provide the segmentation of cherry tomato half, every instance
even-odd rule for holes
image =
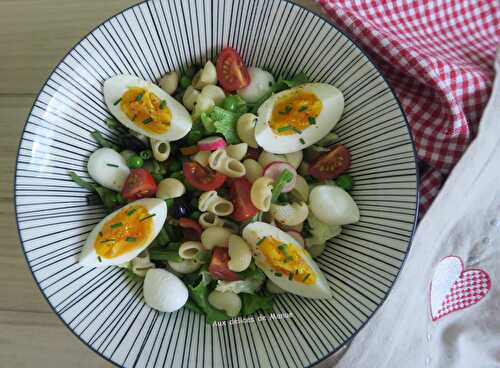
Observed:
[[[227,91],[235,91],[247,86],[250,82],[250,76],[248,71],[240,56],[236,50],[230,47],[225,47],[220,53],[217,59],[216,66],[217,78],[222,87]]]
[[[183,239],[186,240],[199,240],[201,236],[202,232],[202,229],[198,222],[186,217],[181,217],[179,220],[179,226],[181,227],[183,234]]]
[[[333,179],[339,176],[345,172],[350,168],[351,158],[349,151],[344,145],[337,145],[332,148],[332,150],[318,157],[314,163],[309,166],[309,174],[314,177],[321,180]]]
[[[209,168],[203,167],[199,163],[195,162],[191,162],[185,161],[183,164],[183,174],[188,183],[193,187],[199,190],[206,191],[214,190],[222,186],[226,180],[226,176],[215,171]]]
[[[230,195],[230,199],[233,204],[234,208],[233,212],[230,216],[236,221],[244,221],[254,216],[258,213],[258,209],[252,204],[250,196],[251,184],[247,179],[243,178],[238,178],[231,181],[229,185],[230,189],[229,193]]]
[[[209,273],[214,277],[212,278],[219,280],[232,281],[236,281],[240,279],[239,275],[228,268],[228,262],[230,258],[228,252],[228,248],[218,247],[213,247],[212,257],[208,269]]]
[[[125,182],[121,193],[124,198],[129,202],[139,199],[149,197],[154,197],[157,190],[157,186],[155,181],[151,174],[147,170],[143,168],[138,168],[134,169],[130,169],[130,173]]]

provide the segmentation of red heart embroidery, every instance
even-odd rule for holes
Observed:
[[[486,271],[479,269],[470,269],[464,270],[463,261],[458,257],[450,256],[443,258],[436,267],[430,287],[430,308],[432,320],[435,321],[453,312],[464,309],[479,302],[487,294],[491,287],[491,280],[489,275]]]

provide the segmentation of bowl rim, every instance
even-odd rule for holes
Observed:
[[[413,243],[419,218],[420,188],[420,173],[418,168],[417,153],[415,142],[406,114],[397,95],[378,65],[370,54],[350,35],[340,28],[324,13],[318,13],[306,7],[291,0],[272,0],[278,2],[284,2],[301,9],[321,19],[349,40],[368,60],[378,73],[385,83],[396,101],[405,123],[411,143],[413,154],[413,159],[415,166],[416,189],[415,198],[414,219],[406,251],[401,261],[401,265],[397,271],[393,281],[384,296],[368,318],[356,329],[352,335],[336,348],[328,353],[324,357],[303,368],[311,368],[327,360],[344,347],[349,345],[356,336],[374,316],[387,299],[399,277],[405,265]],[[19,225],[18,210],[18,206],[16,192],[18,177],[19,154],[26,130],[29,118],[32,114],[35,104],[38,100],[42,91],[52,77],[55,72],[74,49],[92,34],[96,30],[114,18],[136,7],[142,6],[142,4],[155,1],[156,0],[143,0],[125,8],[104,19],[78,40],[60,59],[50,72],[40,88],[33,101],[32,105],[24,123],[20,136],[16,152],[16,159],[12,190],[13,194],[16,225],[18,235],[23,254],[28,268],[39,291],[53,312],[68,330],[89,349],[116,367],[123,367],[100,352],[88,343],[70,327],[50,302],[41,286],[38,282],[32,269],[25,250],[24,243]]]

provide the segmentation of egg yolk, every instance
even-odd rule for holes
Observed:
[[[278,99],[273,108],[271,118],[269,125],[277,135],[283,135],[300,134],[310,126],[316,124],[316,119],[319,115],[322,109],[322,102],[314,93],[305,92],[299,89]]]
[[[137,205],[122,210],[104,224],[94,243],[94,247],[97,253],[100,257],[109,259],[120,256],[137,248],[143,245],[152,232],[153,226],[153,215],[149,214],[147,208],[143,206]]]
[[[160,100],[160,98],[153,93],[143,88],[135,87],[131,87],[122,95],[120,105],[121,109],[127,116],[131,120],[139,127],[156,134],[162,134],[168,131],[172,117],[170,109],[168,108],[165,100]]]
[[[280,277],[284,277],[307,285],[314,284],[316,280],[316,273],[303,261],[303,255],[305,255],[305,251],[301,248],[289,243],[288,244],[268,236],[260,239],[257,244],[260,250],[273,270],[276,276]]]

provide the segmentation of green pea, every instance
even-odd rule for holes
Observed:
[[[181,181],[184,181],[184,176],[182,172],[183,171],[177,171],[172,173],[171,172],[170,177],[173,178],[177,179]]]
[[[182,170],[182,164],[179,160],[175,159],[171,159],[171,161],[169,161],[168,168],[169,172],[174,173]]]
[[[352,177],[348,174],[346,174],[339,176],[335,181],[336,185],[347,191],[351,190],[353,186],[353,181]]]
[[[180,80],[180,85],[182,89],[187,89],[191,84],[191,79],[187,76],[182,76]]]
[[[236,112],[237,111],[240,104],[240,100],[239,100],[238,96],[234,95],[229,95],[225,97],[223,101],[223,108],[232,112]]]
[[[195,211],[191,213],[189,217],[194,220],[197,221],[198,221],[199,217],[201,216],[201,212],[199,211]]]
[[[147,160],[151,158],[152,156],[152,151],[150,150],[144,150],[142,151],[141,151],[139,155],[140,155],[140,156],[143,160]]]
[[[133,169],[140,168],[144,165],[144,161],[142,157],[138,155],[133,155],[128,158],[127,163],[128,167]]]
[[[199,130],[196,130],[194,129],[190,131],[187,136],[187,142],[189,145],[193,145],[197,143],[203,137],[203,133]]]
[[[194,208],[198,208],[198,199],[199,198],[193,197],[190,202],[190,205]]]
[[[163,175],[162,175],[159,173],[155,172],[151,174],[154,179],[156,183],[159,183],[162,179],[163,181]]]

